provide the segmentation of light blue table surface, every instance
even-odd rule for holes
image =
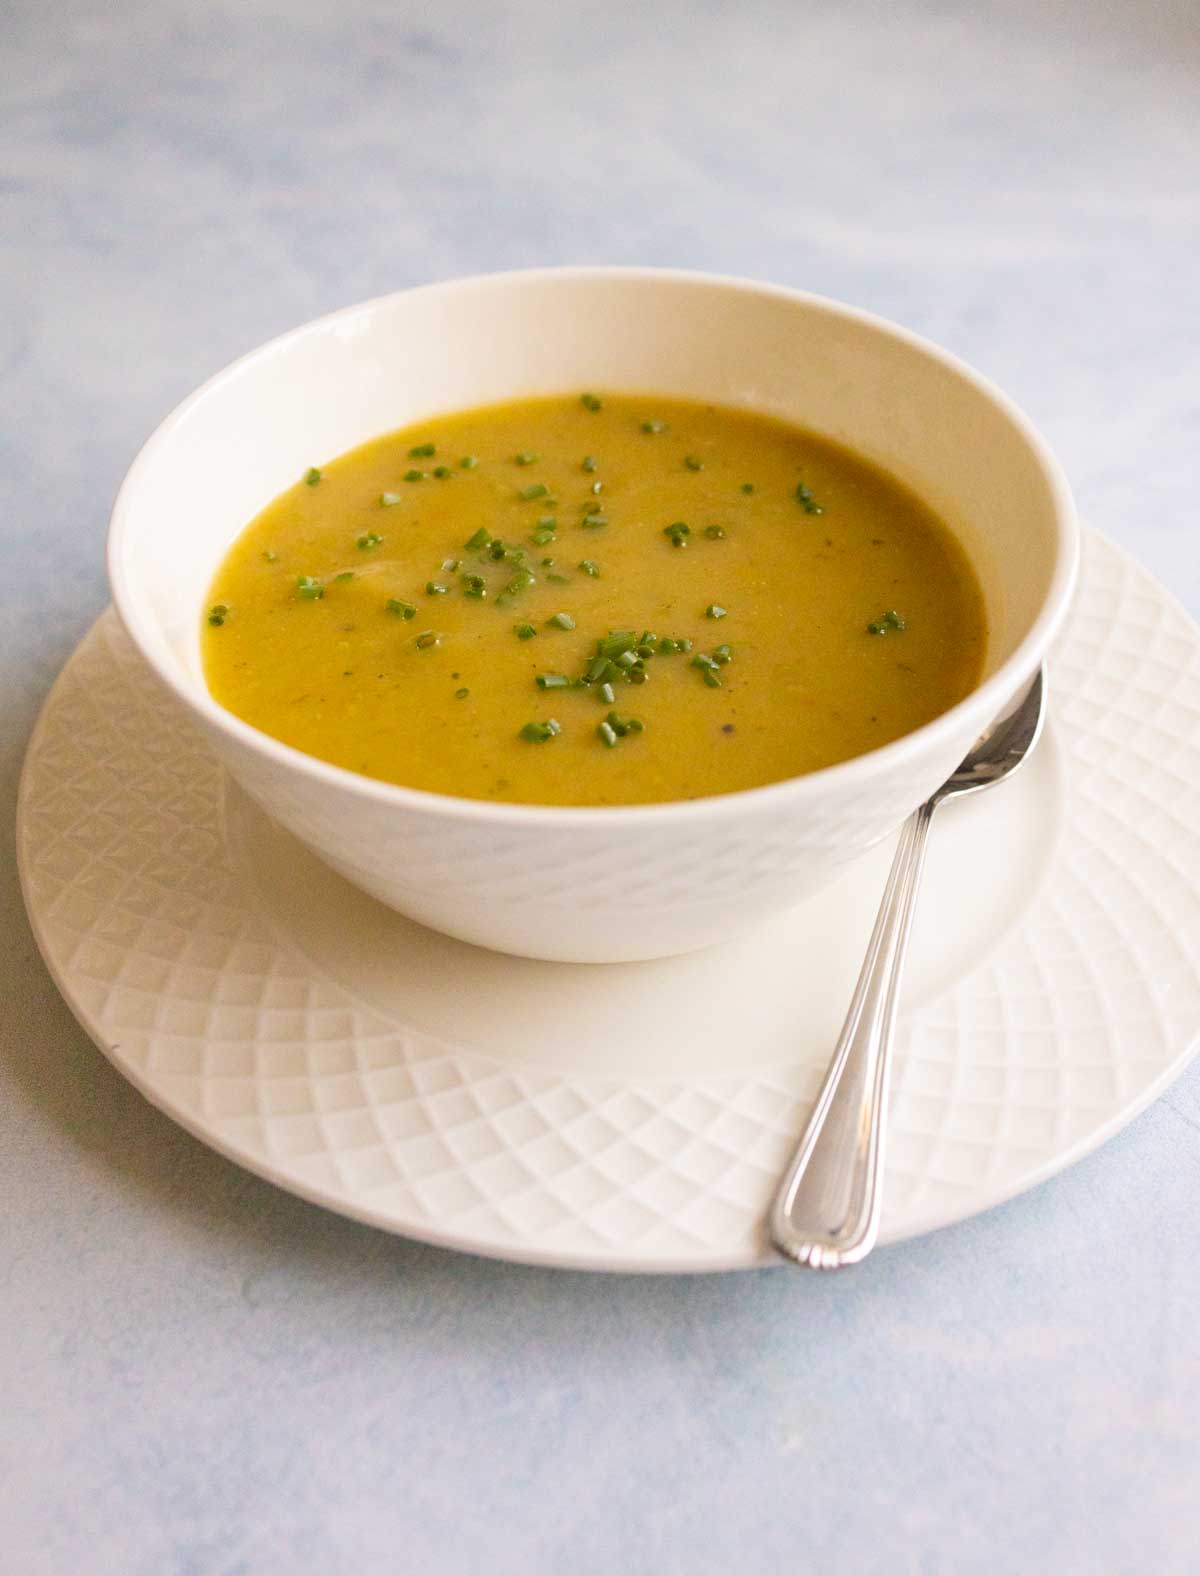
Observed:
[[[727,1277],[624,1279],[521,1269],[415,1246],[318,1211],[226,1164],[140,1100],[79,1031],[40,965],[20,907],[6,833],[0,1079],[0,1568],[14,1576],[233,1576],[237,1573],[684,1573],[1194,1573],[1200,1564],[1200,1072],[1193,1071],[1107,1148],[1022,1200],[829,1279],[781,1269]],[[1197,458],[1200,441],[1200,15],[1193,4],[937,1],[839,5],[775,0],[396,4],[330,0],[11,0],[0,23],[3,292],[0,315],[3,788],[10,804],[28,730],[51,679],[106,600],[101,547],[113,490],[149,429],[197,382],[248,347],[328,309],[414,282],[494,268],[581,261],[673,264],[762,277],[846,298],[929,334],[980,367],[1022,402],[1062,456],[1084,511],[1200,611]]]

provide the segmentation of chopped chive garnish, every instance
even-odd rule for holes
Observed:
[[[362,534],[357,539],[357,547],[361,550],[367,550],[378,546],[383,540],[381,535],[373,531]]]
[[[597,731],[604,744],[609,748],[614,748],[618,742],[618,735],[607,720],[598,725]]]
[[[593,495],[599,495],[603,489],[603,481],[597,480],[590,485],[590,490]]]
[[[565,585],[570,583],[570,577],[557,572],[550,572],[545,577],[548,583],[559,585]]]
[[[473,550],[487,546],[492,540],[490,533],[481,526],[463,545],[465,550]]]
[[[586,455],[581,462],[581,469],[587,473],[591,473],[595,471],[597,467],[597,460],[595,456],[591,455]]]
[[[548,489],[545,483],[535,483],[527,487],[520,489],[517,496],[522,501],[531,501],[548,495]]]
[[[543,527],[530,534],[529,541],[536,546],[543,546],[556,540],[556,531],[551,527]]]
[[[592,393],[585,393],[580,396],[582,405],[588,410],[593,412],[598,411],[602,408],[602,403],[599,397]]]
[[[722,682],[715,668],[707,668],[702,673],[703,681],[708,687],[715,688],[722,687]]]
[[[607,517],[600,513],[588,513],[581,522],[582,528],[588,530],[592,530],[604,528],[609,523]]]
[[[748,482],[742,482],[740,489],[743,494],[752,494],[755,490],[755,484]]]
[[[415,605],[401,599],[389,598],[385,605],[386,611],[407,620],[413,619],[417,610]]]
[[[499,562],[506,558],[508,550],[501,538],[495,538],[489,545],[485,555],[482,555],[485,561],[489,560]]]
[[[481,576],[473,574],[462,575],[463,591],[466,596],[479,599],[485,598],[487,594],[486,582]]]
[[[549,530],[555,529],[557,525],[557,520],[556,516],[551,514],[538,517],[536,524],[538,529]]]
[[[228,605],[219,603],[211,606],[208,616],[208,624],[215,626],[222,626],[229,612]]]
[[[461,560],[454,558],[448,558],[443,561],[441,568],[443,572],[449,573],[453,573],[460,568]]]
[[[269,563],[277,562],[279,556],[277,552],[268,549],[263,551],[262,556],[264,560]]]
[[[427,442],[410,448],[409,455],[412,458],[421,458],[433,456],[436,452],[435,445],[431,442]]]
[[[514,456],[515,463],[520,466],[527,466],[537,462],[539,457],[537,453],[530,451],[521,451]]]
[[[440,634],[432,630],[428,630],[421,633],[416,639],[415,644],[417,649],[424,650],[431,649],[439,645],[442,638]]]
[[[311,487],[318,485],[322,479],[322,473],[320,469],[315,467],[310,467],[306,472],[304,478],[305,483]]]
[[[469,696],[470,692],[468,688],[463,687],[458,689],[454,693],[454,698],[460,700]]]
[[[686,468],[694,472],[700,471],[703,467],[703,463],[700,458],[694,455],[687,455],[684,459],[683,463]]]
[[[403,480],[412,483],[425,479],[425,472],[417,469],[411,469],[405,473]]]
[[[708,605],[705,610],[705,616],[713,620],[721,619],[727,616],[727,609],[718,604],[714,603]]]
[[[586,559],[579,562],[578,567],[580,570],[590,577],[597,578],[601,575],[598,565],[593,561]]]
[[[438,465],[433,471],[434,478],[443,479],[449,478],[452,474],[450,468],[444,465]]]
[[[571,687],[571,681],[567,675],[559,673],[545,673],[537,675],[536,680],[537,686],[543,690],[554,689],[563,689]]]
[[[692,659],[690,666],[700,669],[707,669],[711,668],[715,665],[713,658],[702,653],[697,653]]]
[[[545,621],[548,627],[554,627],[565,631],[574,630],[576,626],[574,619],[568,612],[558,612]]]
[[[675,640],[669,637],[662,637],[658,643],[658,652],[661,654],[674,654],[679,650],[679,646]]]
[[[314,600],[322,598],[324,594],[324,585],[312,576],[299,576],[296,583],[296,594],[298,598]]]
[[[674,547],[681,548],[687,546],[687,538],[690,534],[690,527],[683,522],[676,522],[663,529],[663,534],[667,536]]]
[[[337,574],[334,578],[335,582],[343,582],[351,580],[355,577],[355,572],[351,571],[344,571]]]
[[[690,637],[676,637],[675,642],[677,650],[684,653],[689,653],[692,649],[693,643]]]
[[[551,718],[543,722],[530,722],[524,725],[519,731],[519,737],[530,742],[539,743],[547,742],[562,731],[561,726],[555,719]]]
[[[726,532],[722,526],[714,524],[706,527],[704,533],[707,538],[716,540],[725,538]]]
[[[597,652],[599,656],[610,659],[631,650],[636,643],[636,636],[634,631],[609,631],[608,635],[597,641]]]
[[[874,635],[884,635],[893,630],[902,631],[906,629],[906,620],[894,609],[881,614],[878,618],[867,625],[867,632]]]
[[[380,494],[378,502],[381,507],[389,508],[400,504],[403,500],[403,495],[398,493],[386,491]]]
[[[534,638],[537,632],[535,626],[526,622],[517,624],[513,626],[514,632],[518,639],[524,641]]]
[[[460,468],[468,470],[476,468],[479,462],[476,456],[472,455],[465,455],[460,459],[459,464]]]
[[[615,692],[611,682],[606,682],[600,686],[599,694],[602,700],[606,703],[611,705],[615,700]]]
[[[641,423],[641,429],[643,433],[652,434],[659,434],[667,430],[667,424],[660,420],[646,420]]]
[[[512,595],[518,594],[536,583],[536,576],[526,568],[521,568],[510,580],[505,588],[508,593]]]
[[[727,644],[721,644],[714,648],[712,654],[712,660],[720,665],[724,665],[731,661],[733,655],[731,647]]]
[[[796,487],[795,498],[809,515],[819,515],[823,513],[823,507],[817,503],[808,487],[802,482]]]
[[[450,586],[432,580],[426,581],[425,590],[427,595],[434,596],[445,595],[449,594]]]

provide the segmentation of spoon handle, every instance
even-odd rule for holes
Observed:
[[[768,1227],[776,1248],[796,1262],[816,1268],[837,1268],[859,1262],[874,1246],[879,1222],[890,1055],[901,976],[935,799],[923,804],[904,825],[855,992],[828,1071],[810,1120],[775,1198]]]

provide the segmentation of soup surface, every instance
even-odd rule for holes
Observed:
[[[753,413],[673,399],[592,394],[515,402],[443,416],[372,441],[307,473],[245,527],[213,581],[202,639],[206,680],[215,699],[250,724],[303,751],[363,774],[407,786],[485,800],[570,805],[626,804],[693,798],[757,786],[829,765],[888,743],[945,711],[977,683],[987,641],[982,597],[973,571],[951,532],[921,501],[879,469],[816,436]]]

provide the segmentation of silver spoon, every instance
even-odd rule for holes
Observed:
[[[936,809],[948,799],[993,786],[1009,777],[1031,753],[1041,733],[1045,709],[1045,677],[1040,669],[1027,690],[981,736],[955,772],[905,823],[854,995],[813,1113],[772,1205],[768,1232],[778,1250],[797,1263],[824,1270],[859,1263],[875,1246],[882,1204],[882,1177],[890,1056],[902,972],[930,825]]]

